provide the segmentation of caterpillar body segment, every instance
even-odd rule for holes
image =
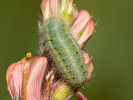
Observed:
[[[69,28],[65,22],[59,18],[55,17],[53,17],[48,19],[44,22],[43,31],[43,35],[44,43],[51,56],[52,56],[54,61],[56,65],[59,69],[59,70],[62,74],[65,79],[71,84],[79,84],[83,82],[87,79],[88,72],[87,71],[87,65],[84,63],[85,61],[83,57],[82,49],[81,51],[79,45],[73,37],[71,33],[70,32]]]

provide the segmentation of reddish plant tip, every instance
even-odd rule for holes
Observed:
[[[89,100],[80,92],[78,92],[77,95],[77,99],[80,100]]]

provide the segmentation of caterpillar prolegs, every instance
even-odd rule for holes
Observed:
[[[79,45],[75,39],[70,32],[70,30],[66,23],[62,20],[61,19],[56,17],[53,17],[46,20],[45,20],[43,28],[43,38],[46,49],[50,52],[49,53],[52,57],[56,65],[59,69],[59,70],[62,74],[65,79],[71,84],[79,84],[83,82],[87,79],[88,72],[87,71],[87,65],[84,63],[85,61],[84,57],[83,59],[83,54],[82,50],[81,50]]]

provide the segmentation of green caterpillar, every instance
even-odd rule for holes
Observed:
[[[85,59],[83,57],[83,53],[81,49],[80,51],[80,47],[79,45],[73,37],[71,33],[70,32],[69,28],[64,21],[59,18],[55,17],[53,17],[48,19],[44,22],[43,31],[43,38],[46,49],[50,52],[49,53],[52,57],[56,65],[59,69],[59,70],[62,74],[65,79],[71,84],[79,84],[83,82],[87,79],[88,72],[87,71],[87,65],[83,62],[85,62]]]

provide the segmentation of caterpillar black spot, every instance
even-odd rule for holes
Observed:
[[[84,57],[83,59],[83,54],[82,50],[81,50],[79,45],[75,39],[70,32],[70,30],[66,23],[62,20],[61,19],[56,17],[53,17],[46,20],[45,21],[43,27],[43,38],[46,49],[50,52],[49,53],[52,57],[56,65],[59,69],[60,73],[62,73],[63,77],[71,84],[79,84],[83,82],[87,79],[88,72],[87,71],[87,65],[84,63],[85,61]]]

